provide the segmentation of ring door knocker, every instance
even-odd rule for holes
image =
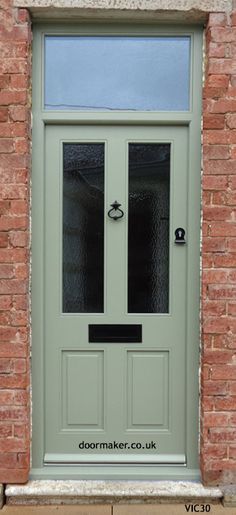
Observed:
[[[124,215],[124,213],[122,209],[120,209],[121,204],[116,201],[114,203],[110,205],[111,207],[111,208],[108,212],[108,216],[115,221],[122,218]]]

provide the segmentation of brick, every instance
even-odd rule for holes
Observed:
[[[224,26],[226,23],[226,17],[225,13],[210,13],[208,21],[208,25],[209,27],[216,26]],[[233,16],[232,17],[233,19]]]
[[[12,424],[0,423],[0,438],[4,438],[12,436]]]
[[[0,215],[4,214],[8,212],[10,207],[10,202],[7,200],[0,200]]]
[[[209,109],[211,113],[228,113],[232,112],[232,113],[236,111],[236,100],[230,99],[220,99],[218,100],[212,100],[210,109]]]
[[[30,457],[28,452],[28,454],[24,453],[18,453],[17,458],[17,460],[18,466],[24,468],[29,467],[30,461]]]
[[[15,296],[14,294],[13,298],[14,308],[17,310],[27,310],[28,308],[29,302],[28,304],[28,299],[27,295],[19,295]]]
[[[10,76],[6,74],[2,75],[0,75],[0,89],[7,89],[7,88],[9,84],[9,80]]]
[[[17,9],[17,20],[19,23],[23,23],[30,22],[30,17],[29,13],[27,9],[19,8],[21,9]]]
[[[216,426],[223,427],[227,427],[229,424],[229,414],[216,413],[214,412],[212,413],[205,413],[204,418],[204,424],[209,427],[218,427]]]
[[[220,43],[210,42],[208,49],[208,53],[209,57],[225,58],[225,43]]]
[[[16,264],[14,270],[14,274],[16,279],[25,279],[26,285],[27,283],[27,278],[29,274],[29,266],[26,264]]]
[[[28,243],[28,232],[24,231],[12,231],[14,232],[10,232],[9,237],[10,245],[12,245],[14,247],[26,247]]]
[[[10,206],[10,211],[11,215],[18,215],[22,214],[24,215],[28,214],[29,210],[29,206],[27,201],[25,199],[21,200],[17,199],[11,199]],[[12,232],[11,234],[13,234]]]
[[[14,154],[8,155],[4,155],[4,153],[1,157],[1,166],[7,168],[21,169],[26,167],[27,163],[26,157],[21,155]]]
[[[228,179],[227,177],[223,175],[222,176],[218,175],[220,176],[203,176],[202,182],[202,186],[204,190],[219,190],[226,189],[228,185]]]
[[[232,350],[225,350],[223,349],[219,350],[211,349],[207,349],[203,354],[203,358],[204,364],[208,363],[209,364],[234,364],[236,359],[236,355],[234,351]]]
[[[227,126],[231,129],[236,128],[236,114],[228,114],[226,117],[226,122]]]
[[[213,267],[214,262],[213,255],[209,253],[202,253],[202,258],[203,268],[209,268]],[[203,295],[203,290],[202,292],[202,297]],[[204,288],[204,283],[203,286]]]
[[[236,292],[236,286],[230,285],[224,284],[226,285],[215,285],[210,284],[208,289],[209,293],[209,298],[212,299],[230,299],[235,298]]]
[[[209,174],[218,175],[216,174],[224,175],[228,174],[233,175],[231,174],[236,174],[236,160],[216,160],[212,161],[206,161],[204,165],[204,172],[205,174]]]
[[[17,90],[23,89],[27,89],[29,81],[28,76],[29,75],[23,74],[14,74],[10,75],[10,87],[13,89],[19,89]]]
[[[209,62],[208,70],[210,74],[235,74],[236,72],[236,59],[221,58],[211,58],[210,57]]]
[[[27,261],[27,252],[25,248],[17,249],[1,249],[0,247],[0,262],[6,263],[10,263],[15,262],[15,261],[19,263],[23,262],[23,263]]]
[[[203,446],[202,451],[205,457],[214,459],[225,458],[227,457],[227,452],[228,450],[227,445],[208,445],[210,444]]]
[[[214,266],[217,267],[223,267],[230,268],[235,267],[235,254],[225,254],[227,255],[221,254],[215,254],[214,259]]]
[[[15,407],[17,406],[8,406],[4,407],[0,406],[0,420],[9,420],[14,421],[14,420],[18,421],[19,419],[23,421],[27,421],[27,419],[28,413],[26,408],[21,406]]]
[[[220,220],[224,221],[228,220],[232,220],[232,209],[231,207],[217,206],[207,206],[203,208],[203,216],[205,220]]]
[[[235,464],[232,460],[231,462],[227,460],[213,461],[213,459],[210,463],[210,465],[211,471],[218,470],[216,471],[227,470],[231,470],[236,469],[236,462]]]
[[[209,434],[210,440],[212,443],[217,442],[234,442],[236,439],[236,429],[230,428],[224,428],[216,429],[212,428],[209,430]]]
[[[216,27],[210,29],[211,40],[215,42],[223,42],[227,43],[228,42],[232,42],[236,40],[236,29],[227,28],[223,27]],[[227,73],[223,71],[222,73]]]
[[[8,153],[12,153],[14,150],[14,144],[12,140],[10,139],[0,139],[0,154],[4,153],[4,154]]]
[[[210,232],[209,236],[223,236],[227,235],[228,237],[231,236],[236,236],[236,227],[234,222],[234,224],[230,222],[224,222],[220,221],[218,222],[211,222],[209,225]],[[235,261],[235,256],[231,255],[232,265]]]
[[[23,388],[27,388],[28,384],[28,379],[26,374],[12,374],[8,375],[2,375],[1,378],[1,387],[4,388],[17,388],[21,389]]]
[[[236,189],[236,178],[235,176],[231,176],[230,178],[229,176],[229,186],[231,190],[232,190]]]
[[[226,304],[225,302],[213,301],[205,301],[203,304],[203,309],[205,316],[208,315],[219,315],[217,316],[225,315],[226,313]]]
[[[236,283],[236,269],[232,269],[234,270],[229,270],[229,282],[231,282]]]
[[[8,119],[8,109],[6,108],[0,108],[0,123],[2,122],[6,122]]]
[[[202,396],[201,403],[201,407],[204,413],[205,412],[210,412],[214,410],[214,399],[212,397],[208,396]]]
[[[229,459],[234,459],[235,461],[236,457],[236,445],[234,446],[230,445],[229,448]]]
[[[225,252],[225,251],[227,247],[229,251],[229,247],[227,246],[226,245],[226,239],[224,238],[215,238],[217,237],[212,238],[208,237],[209,238],[204,238],[203,243],[203,252]]]
[[[2,186],[0,192],[2,196],[9,194],[10,194],[16,190],[13,189],[19,185],[21,186],[27,183],[28,179],[28,174],[27,170],[23,168],[15,169],[9,168],[11,169],[5,170],[7,169],[3,170],[0,169],[0,183],[2,183]]]
[[[2,465],[3,466],[10,469],[15,467],[17,462],[17,457],[16,453],[10,452],[4,452],[0,453],[0,466],[2,469]]]
[[[5,184],[2,188],[0,194],[0,196],[4,199],[10,199],[8,200],[14,199],[18,200],[19,199],[26,199],[27,197],[27,188],[25,185]],[[1,223],[0,221],[0,225],[1,227]]]
[[[25,121],[27,118],[27,110],[25,106],[11,106],[9,109],[9,114],[12,121]]]
[[[1,470],[0,468],[0,482],[3,483],[13,483],[26,483],[28,479],[29,472],[29,468],[25,469],[19,468],[21,469],[17,470],[15,469],[17,468],[11,469],[2,468]]]
[[[5,280],[4,279],[0,280],[0,294],[12,294],[17,293],[19,294],[26,293],[26,285],[25,281],[13,279],[9,280]]]
[[[27,356],[27,349],[25,345],[24,344],[14,343],[8,343],[1,341],[0,344],[0,356],[3,357],[20,357]],[[2,383],[1,382],[1,387],[3,387]]]
[[[19,154],[26,154],[29,150],[29,145],[27,139],[19,139],[21,140],[17,140],[15,144],[15,151]]]
[[[222,114],[205,114],[203,117],[203,128],[206,129],[223,129],[225,125],[225,116]]]
[[[228,331],[230,330],[230,323],[228,319],[228,317],[220,317],[222,318],[214,317],[210,317],[203,321],[203,329],[205,333],[218,334],[223,334]]]
[[[18,438],[26,438],[27,431],[26,428],[25,424],[18,424],[14,423],[14,436]]]
[[[216,381],[206,381],[204,385],[204,393],[205,395],[218,396],[225,396],[228,392],[228,382],[224,381],[218,381],[220,380]]]
[[[8,238],[9,238],[7,233],[0,233],[0,247],[3,248],[7,247],[8,245]]]
[[[232,26],[235,26],[236,24],[236,14],[234,11],[231,15],[231,22]]]
[[[7,264],[0,264],[0,278],[9,278],[7,279],[14,277],[14,269],[13,265]]]
[[[224,349],[228,348],[229,349],[235,349],[236,347],[236,335],[234,335],[230,333],[226,334],[214,335],[213,342],[214,342],[213,345],[214,348]]]
[[[223,95],[223,94],[226,90],[226,88],[224,88],[204,86],[202,95],[203,99],[217,99]]]
[[[223,284],[228,282],[229,274],[230,273],[226,270],[222,270],[212,269],[210,270],[203,270],[202,277],[203,282],[205,282],[208,284],[221,283]]]
[[[27,74],[27,70],[28,66],[27,60],[18,58],[5,58],[0,65],[0,69],[3,74]],[[21,96],[17,96],[17,98],[21,98]],[[11,91],[8,92],[11,93]],[[1,94],[0,97],[1,99]]]
[[[227,145],[204,145],[203,150],[203,154],[204,158],[211,159],[227,159],[230,157],[230,153],[229,146]]]
[[[26,91],[3,91],[1,92],[0,93],[0,103],[2,106],[16,104],[25,104],[27,100],[27,98]],[[19,73],[20,70],[18,68],[17,72]],[[8,70],[4,72],[6,73],[7,71],[10,72],[10,70]]]
[[[28,400],[28,392],[24,390],[14,390],[14,405],[18,405],[18,404],[22,406],[24,405],[27,406]],[[13,360],[16,361],[24,361],[26,364],[26,360]]]
[[[7,231],[13,229],[23,229],[21,230],[27,229],[28,225],[28,221],[27,217],[23,216],[16,217],[6,216],[3,215],[1,218],[0,223],[0,230],[5,231]]]
[[[235,380],[236,378],[236,365],[229,365],[225,364],[227,365],[216,365],[212,366],[212,368],[211,375],[212,379],[228,380],[232,379]]]
[[[8,310],[12,308],[12,297],[9,295],[1,295],[0,298],[0,310]]]
[[[233,397],[223,398],[216,398],[215,401],[215,410],[218,411],[235,411],[236,407],[236,396],[231,396]]]
[[[9,452],[16,453],[20,451],[25,451],[27,448],[27,443],[25,440],[17,439],[13,437],[12,438],[2,439],[0,439],[0,454],[1,456],[1,452]]]
[[[229,84],[229,76],[227,75],[216,75],[212,74],[208,76],[207,81],[208,86],[219,88],[228,88]],[[215,43],[211,43],[212,45],[216,45]]]
[[[228,314],[232,316],[236,316],[236,303],[229,302],[228,305]]]

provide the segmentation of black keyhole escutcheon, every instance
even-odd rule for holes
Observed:
[[[186,244],[185,235],[185,230],[182,228],[177,228],[175,231],[175,243],[178,244]]]

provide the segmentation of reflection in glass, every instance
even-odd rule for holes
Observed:
[[[96,313],[103,312],[104,298],[104,209],[104,144],[78,143],[64,143],[63,148],[63,312],[70,313]]]
[[[185,111],[189,109],[190,55],[190,37],[181,36],[169,37],[139,37],[105,36],[90,37],[78,36],[45,36],[45,109],[74,110],[156,110]]]
[[[147,144],[131,143],[129,147],[129,211],[128,244],[128,313],[167,313],[169,309],[169,215],[170,181],[170,144]]]

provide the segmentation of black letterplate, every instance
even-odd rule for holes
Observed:
[[[142,343],[142,324],[89,324],[89,343]]]

